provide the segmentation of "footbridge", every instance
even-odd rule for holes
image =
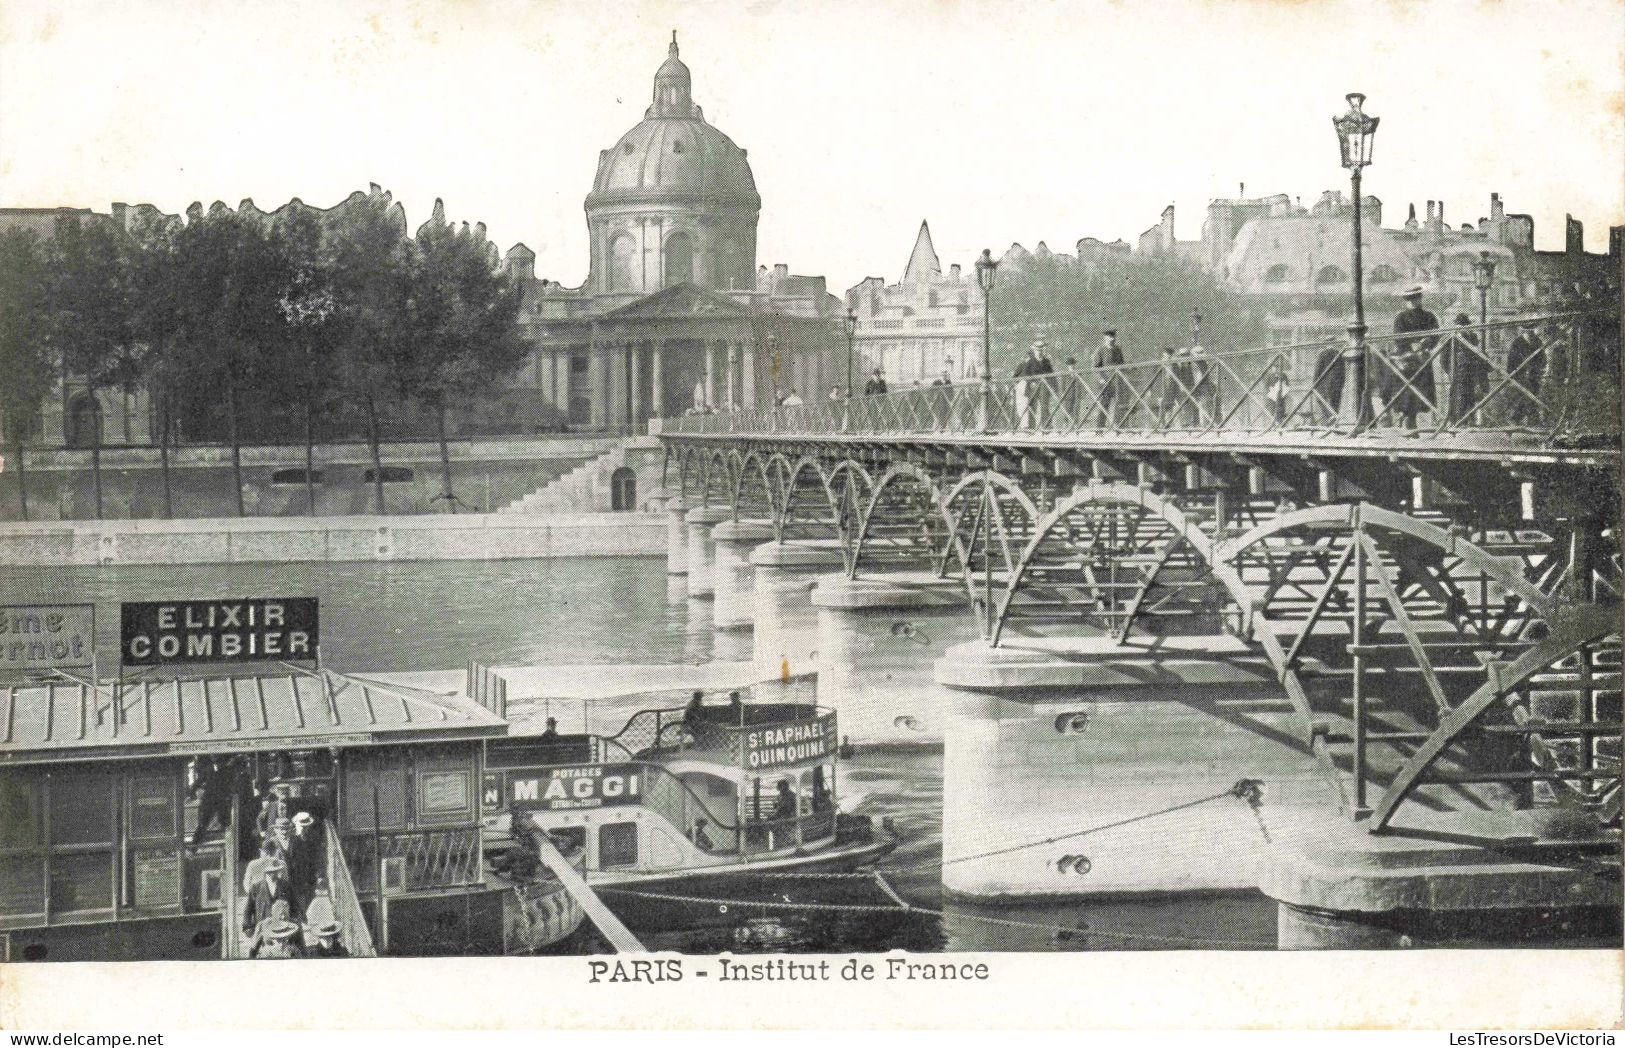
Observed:
[[[988,724],[1057,713],[1046,745],[1090,722],[1078,695],[1109,703],[1133,692],[1184,710],[1204,706],[1205,726],[1167,719],[1140,727],[1202,742],[1236,721],[1292,757],[1293,776],[1332,788],[1308,807],[1335,808],[1361,861],[1419,838],[1559,844],[1566,854],[1617,849],[1620,808],[1619,314],[1586,311],[1342,343],[1261,348],[1019,379],[912,388],[882,396],[669,420],[660,426],[675,521],[706,539],[672,555],[715,593],[721,626],[730,565],[821,566],[813,601],[828,609],[947,607],[964,642],[926,652],[939,693],[979,695],[982,706],[944,725],[948,770],[1009,743]],[[1124,767],[1151,766],[1156,739],[1141,735]],[[1248,769],[1197,745],[1218,778]],[[1078,742],[1058,763],[1101,766]],[[1217,709],[1204,697],[1245,690],[1245,702]],[[1299,915],[1336,907],[1294,896]],[[918,618],[892,616],[894,628],[917,631]],[[1299,868],[1280,891],[1303,894]]]

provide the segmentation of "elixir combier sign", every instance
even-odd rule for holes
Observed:
[[[121,659],[126,667],[196,662],[240,662],[274,660],[314,660],[318,643],[318,601],[314,598],[255,598],[243,599],[154,602],[126,602],[121,605]]]

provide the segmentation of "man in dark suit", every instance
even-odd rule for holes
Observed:
[[[323,851],[321,833],[312,815],[301,810],[292,820],[293,831],[289,840],[287,861],[293,913],[301,919],[313,899],[317,879],[322,867]]]
[[[1393,357],[1383,369],[1379,389],[1384,391],[1385,410],[1392,410],[1406,430],[1415,430],[1418,413],[1432,408],[1435,397],[1431,357],[1435,339],[1429,337],[1396,340]],[[1439,330],[1438,318],[1422,306],[1423,287],[1414,284],[1402,294],[1407,307],[1395,316],[1393,330],[1396,335]]]
[[[262,877],[251,889],[245,910],[242,928],[245,935],[254,933],[263,921],[269,920],[276,903],[280,902],[291,908],[292,901],[286,874],[287,866],[280,858],[271,858],[262,868]]]
[[[1103,333],[1101,346],[1096,349],[1092,362],[1092,368],[1096,375],[1100,390],[1099,399],[1102,417],[1102,428],[1109,428],[1117,423],[1113,407],[1121,380],[1115,370],[1123,365],[1124,360],[1115,329],[1107,329]]]

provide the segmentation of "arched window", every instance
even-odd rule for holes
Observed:
[[[668,287],[692,281],[693,275],[693,242],[691,236],[684,232],[677,232],[668,237],[665,244],[664,286]]]
[[[1392,283],[1399,280],[1399,275],[1393,267],[1386,264],[1382,264],[1375,267],[1371,274],[1372,283]]]
[[[1279,283],[1284,282],[1288,279],[1289,273],[1288,267],[1283,264],[1272,265],[1267,271],[1264,278],[1267,283]]]
[[[637,290],[634,267],[635,244],[633,238],[625,233],[619,233],[612,239],[610,247],[610,291]]]
[[[613,472],[611,478],[611,509],[618,512],[635,510],[637,502],[636,475],[633,469],[622,466]]]
[[[412,482],[415,478],[415,472],[409,467],[387,465],[382,467],[382,482],[386,484]],[[363,472],[363,482],[367,484],[374,484],[376,475],[373,468],[369,467]]]
[[[1346,281],[1347,277],[1343,270],[1333,265],[1326,265],[1316,272],[1316,284],[1340,283]]]
[[[66,444],[72,448],[87,448],[100,444],[102,435],[102,412],[95,398],[86,391],[77,394],[70,400],[67,413]]]

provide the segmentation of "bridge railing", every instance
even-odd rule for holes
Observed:
[[[816,435],[1130,432],[1198,435],[1333,431],[1501,432],[1544,437],[1618,434],[1618,396],[1597,391],[1618,388],[1619,332],[1617,313],[1591,310],[1368,337],[1363,358],[1368,420],[1356,426],[1345,420],[1345,387],[1350,380],[1349,344],[1344,340],[1223,352],[1189,352],[1114,368],[1065,370],[1044,376],[925,386],[868,397],[669,420],[665,433],[702,435]]]

